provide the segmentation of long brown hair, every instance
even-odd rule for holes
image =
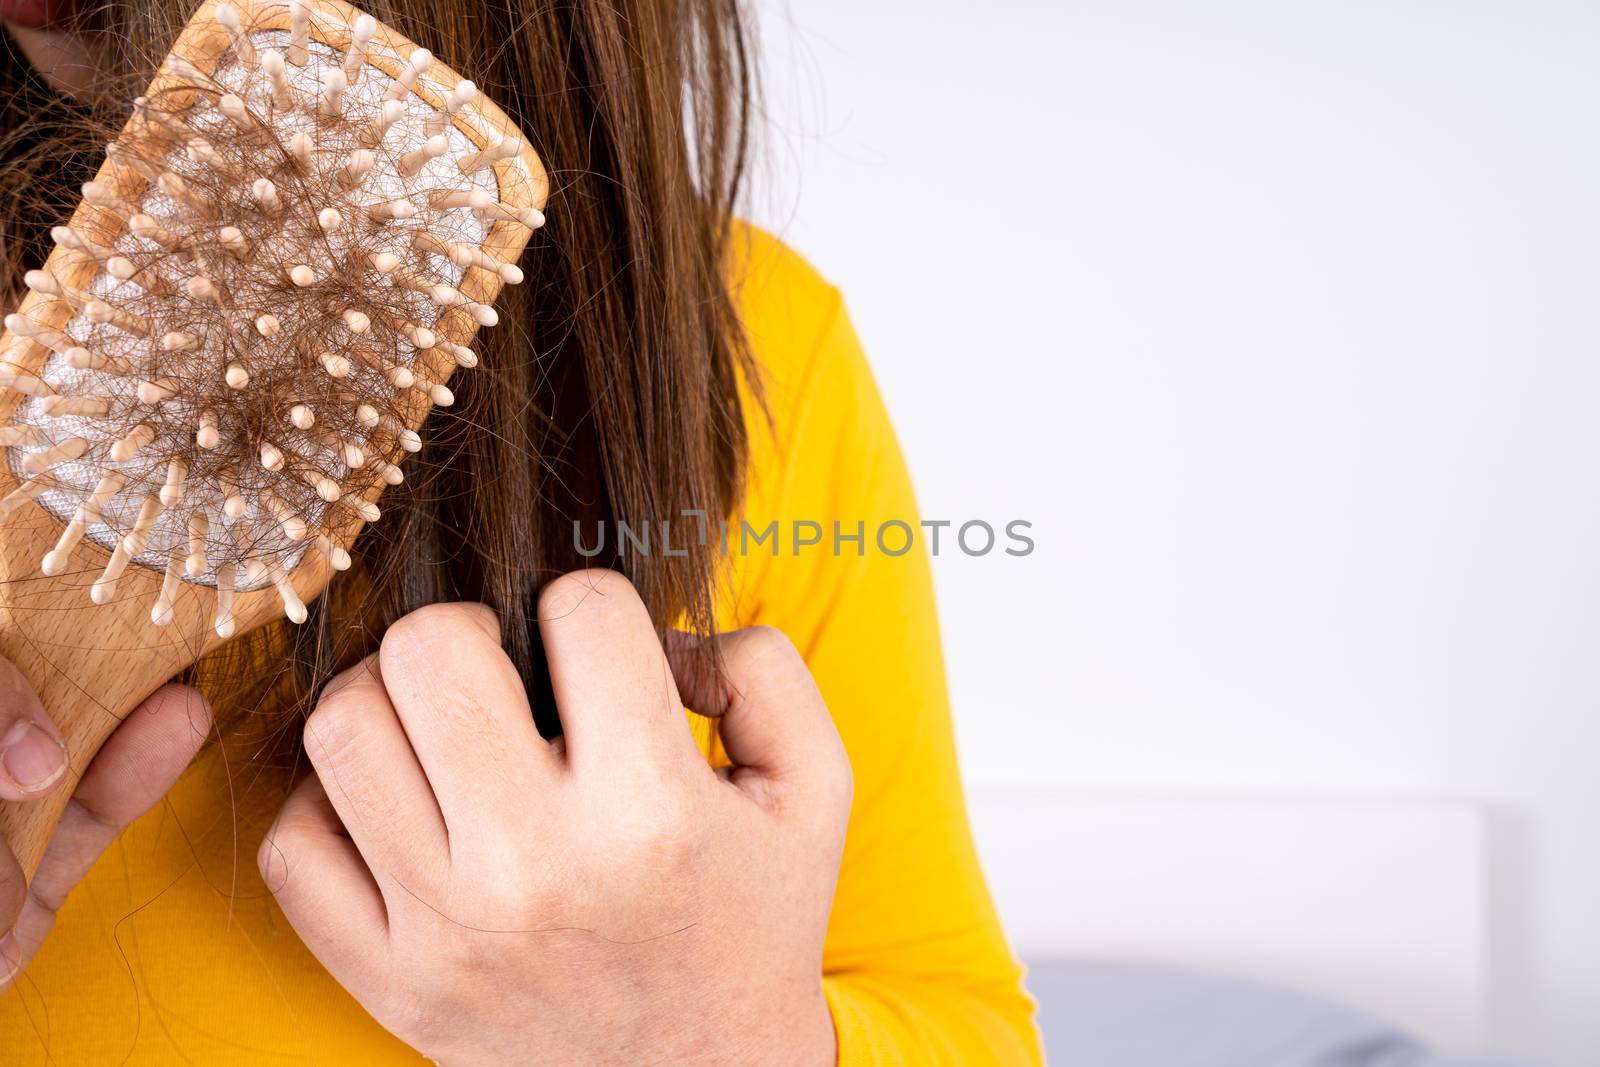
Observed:
[[[331,674],[373,652],[388,622],[431,601],[480,599],[500,613],[506,649],[527,682],[542,732],[557,729],[532,608],[539,589],[549,578],[582,565],[607,564],[628,574],[658,623],[712,627],[716,547],[687,540],[684,555],[648,554],[612,539],[605,558],[585,561],[576,549],[573,522],[656,524],[689,508],[726,516],[740,493],[747,442],[738,386],[750,363],[726,275],[732,216],[744,175],[752,94],[747,25],[737,0],[368,0],[361,6],[471,78],[519,124],[550,171],[549,221],[521,260],[528,280],[501,295],[501,326],[479,336],[480,367],[453,378],[458,403],[433,414],[403,484],[384,493],[384,517],[357,541],[358,566],[335,581],[300,628],[281,624],[236,642],[194,667],[192,679],[210,694],[223,724],[251,724],[258,754],[292,767],[299,735],[289,710],[304,707]],[[0,275],[14,303],[24,270],[45,258],[48,227],[64,220],[131,105],[192,10],[192,0],[112,0],[76,16],[106,79],[77,101],[52,93],[16,55],[7,55],[0,83]]]

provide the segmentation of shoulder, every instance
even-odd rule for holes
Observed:
[[[731,283],[751,349],[757,381],[745,383],[745,407],[750,447],[747,507],[777,508],[792,503],[797,475],[814,490],[827,488],[841,469],[854,467],[892,435],[877,388],[839,289],[790,246],[771,233],[742,222],[734,232]]]
[[[777,540],[732,553],[734,570],[745,586],[744,608],[760,602],[771,612],[805,598],[829,581],[844,579],[857,568],[819,547],[801,548],[818,528],[831,536],[836,520],[851,529],[858,521],[915,514],[909,483],[893,428],[840,292],[797,252],[766,231],[742,223],[735,234],[732,283],[751,348],[756,381],[746,383],[743,396],[749,452],[740,519],[763,531],[775,527],[783,543],[781,557]],[[791,630],[795,620],[774,615],[778,622]]]
[[[826,345],[828,332],[843,314],[842,293],[799,253],[771,232],[744,221],[736,221],[730,247],[730,284],[764,387],[788,391],[799,387]]]

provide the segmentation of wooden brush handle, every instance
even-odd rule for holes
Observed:
[[[59,536],[64,525],[38,505],[29,502],[0,525],[0,654],[9,659],[35,688],[45,708],[65,739],[69,760],[68,776],[46,798],[0,805],[0,832],[30,880],[76,783],[114,728],[152,692],[221,642],[212,628],[216,593],[211,587],[182,583],[171,623],[161,628],[151,623],[150,608],[163,576],[138,564],[128,567],[108,604],[95,605],[88,590],[109,559],[109,551],[86,541],[75,547],[65,572],[53,578],[39,575],[39,560]],[[284,608],[276,589],[237,593],[234,604],[239,634],[281,615]],[[322,554],[309,551],[290,578],[303,599],[310,600],[324,588],[329,574]],[[0,456],[0,496],[16,484]]]

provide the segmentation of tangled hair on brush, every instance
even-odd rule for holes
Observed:
[[[298,767],[298,716],[330,676],[373,652],[389,622],[431,601],[482,600],[499,614],[507,652],[525,679],[542,733],[559,730],[533,608],[543,582],[582,565],[608,564],[628,574],[658,624],[711,630],[718,562],[713,544],[688,543],[683,557],[617,544],[612,559],[583,560],[573,539],[573,522],[654,524],[688,509],[731,514],[741,491],[747,443],[738,383],[756,380],[727,277],[733,213],[744,176],[753,89],[746,20],[736,0],[558,0],[530,5],[503,0],[371,0],[362,7],[474,81],[526,134],[551,176],[549,220],[520,262],[528,278],[498,298],[499,325],[478,335],[479,368],[452,380],[457,402],[434,411],[422,433],[428,447],[407,461],[405,481],[383,493],[384,518],[356,540],[354,568],[336,578],[303,626],[272,625],[197,663],[191,679],[211,696],[221,724],[245,739],[257,759],[286,768]],[[190,13],[189,0],[113,0],[77,14],[83,36],[105,74],[91,91],[72,101],[45,87],[7,41],[0,83],[0,270],[9,307],[21,297],[23,273],[49,253],[49,228],[63,221]]]

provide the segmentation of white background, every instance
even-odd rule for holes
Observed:
[[[754,212],[844,289],[910,458],[927,517],[1033,520],[1039,548],[1029,559],[940,557],[937,574],[965,773],[972,783],[1481,800],[1490,811],[1489,1019],[1492,1047],[1570,1067],[1600,1062],[1600,418],[1600,7],[1578,3],[1044,2],[919,0],[768,0],[761,8],[772,132]]]

